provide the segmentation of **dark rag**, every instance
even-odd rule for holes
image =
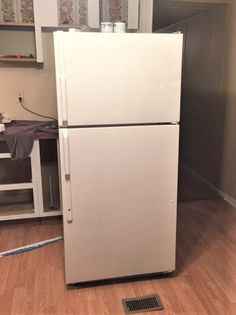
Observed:
[[[52,128],[55,128],[55,133],[57,130],[56,122],[52,122],[26,121],[18,120],[20,121],[14,121],[6,126],[6,129],[4,133],[9,150],[11,154],[12,160],[23,159],[30,155],[33,147],[34,137],[35,132],[52,130]]]

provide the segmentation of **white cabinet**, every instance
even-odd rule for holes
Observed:
[[[43,58],[42,37],[42,27],[57,27],[58,25],[58,15],[57,0],[33,0],[34,5],[34,9],[35,31],[35,37],[37,56],[37,62],[43,62]]]
[[[41,217],[61,215],[60,206],[59,179],[57,157],[57,139],[44,139],[40,140],[36,139],[30,156],[23,160],[11,160],[10,155],[5,148],[6,148],[4,141],[0,141],[0,166],[1,170],[0,183],[0,221],[5,220]]]
[[[101,21],[125,21],[129,31],[148,32],[152,31],[153,0],[119,0],[119,5],[115,1],[101,0],[89,0],[85,1],[81,0],[28,0],[31,4],[32,10],[28,12],[29,17],[23,15],[22,7],[25,2],[21,0],[10,1],[15,11],[19,12],[12,17],[7,18],[7,13],[3,14],[3,0],[0,0],[0,42],[5,44],[0,46],[0,61],[28,61],[42,63],[43,59],[42,28],[64,28],[86,26],[99,31]],[[13,43],[14,47],[8,47]]]
[[[57,27],[58,25],[58,13],[57,0],[33,0],[34,4],[34,16],[35,24],[36,26],[53,27]]]
[[[88,11],[87,16],[88,14],[88,26],[92,28],[99,28],[100,24],[100,19],[99,4],[99,0],[88,0],[87,5],[88,3]]]
[[[139,27],[139,1],[137,0],[129,0],[128,3],[128,15],[127,28],[130,29],[138,29]]]

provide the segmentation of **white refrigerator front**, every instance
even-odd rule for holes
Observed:
[[[72,127],[96,125],[119,124],[164,123],[179,122],[180,116],[181,69],[182,51],[182,34],[140,34],[69,32],[54,32],[56,69],[58,111],[59,127]]]
[[[73,283],[162,272],[172,272],[175,268],[176,222],[177,172],[178,166],[179,112],[181,77],[182,35],[73,33],[55,32],[55,49],[58,107],[60,130],[60,154],[65,251],[66,283]]]

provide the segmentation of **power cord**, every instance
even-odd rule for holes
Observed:
[[[21,96],[18,97],[19,102],[23,109],[31,113],[40,117],[41,117],[53,120],[53,121],[57,121],[58,120],[53,117],[40,114],[33,111],[29,109],[24,105],[23,101],[23,97]]]

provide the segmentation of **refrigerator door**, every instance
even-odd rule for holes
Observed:
[[[60,31],[54,33],[56,64],[57,90],[59,125],[64,126],[123,124],[178,122],[180,113],[181,69],[182,55],[182,34],[131,34],[85,33],[73,32],[65,33]]]
[[[61,152],[63,191],[65,256],[66,282],[73,283],[118,277],[169,271],[173,271],[175,267],[176,219],[177,174],[179,125],[163,125],[159,126],[149,126],[82,128],[68,130],[68,137],[60,130],[61,149],[68,140],[69,157],[62,148]]]

